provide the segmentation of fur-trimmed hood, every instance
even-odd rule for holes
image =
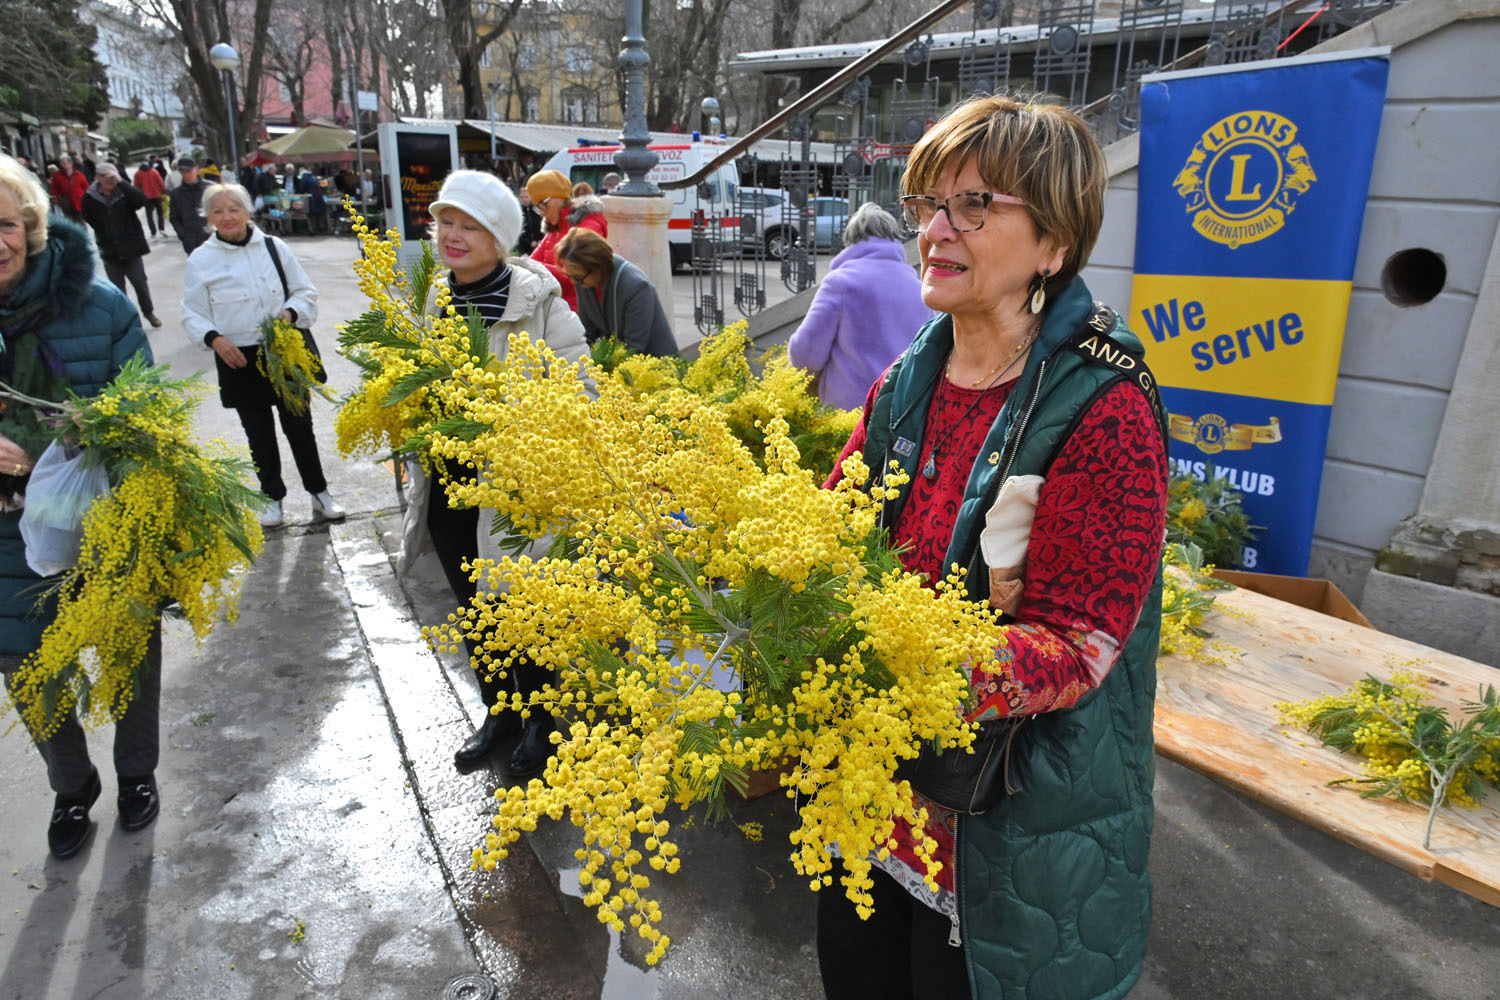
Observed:
[[[74,223],[64,220],[53,219],[49,221],[47,241],[38,253],[27,258],[27,272],[12,299],[12,307],[44,297],[56,317],[69,317],[79,312],[89,300],[89,292],[96,270],[95,254],[86,232]]]
[[[573,199],[573,207],[569,212],[567,218],[570,226],[576,225],[587,215],[604,213],[604,207],[601,199],[596,195],[586,195]]]

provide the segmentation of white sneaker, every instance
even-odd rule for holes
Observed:
[[[277,527],[283,524],[282,501],[269,501],[261,510],[258,515],[258,521],[262,527]]]
[[[330,521],[342,521],[346,516],[346,511],[335,502],[327,490],[312,496],[312,514],[315,521],[325,520]]]

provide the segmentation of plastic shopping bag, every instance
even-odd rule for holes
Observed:
[[[95,500],[109,491],[107,471],[101,466],[87,464],[82,450],[70,451],[55,440],[45,450],[33,469],[25,493],[25,505],[20,522],[20,530],[25,547],[26,561],[32,570],[42,576],[51,576],[65,571],[75,565],[80,554],[84,516]]]

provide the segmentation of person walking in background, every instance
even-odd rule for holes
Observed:
[[[251,196],[237,184],[210,185],[203,195],[204,216],[215,235],[191,254],[185,274],[182,308],[188,338],[215,353],[222,406],[235,410],[243,426],[262,492],[272,501],[260,513],[261,525],[272,528],[283,523],[283,501],[287,493],[275,428],[277,414],[305,489],[311,495],[313,520],[340,521],[347,515],[330,495],[315,441],[311,406],[293,414],[257,366],[261,323],[272,316],[308,330],[315,319],[318,293],[290,248],[276,236],[264,234],[253,225]]]
[[[222,178],[222,173],[220,168],[212,158],[207,158],[201,168],[200,172],[204,180],[210,184],[216,184],[220,182]]]
[[[182,179],[170,195],[169,220],[186,253],[190,255],[207,240],[208,230],[202,212],[204,194],[210,185],[198,176],[195,160],[186,156],[179,158],[176,165]]]
[[[531,253],[531,257],[548,268],[561,286],[564,299],[572,309],[577,310],[577,296],[573,283],[557,262],[556,247],[569,230],[579,226],[591,229],[603,237],[609,237],[601,199],[591,193],[574,200],[572,186],[566,176],[557,170],[543,170],[531,176],[525,185],[535,211],[542,216],[544,236]]]
[[[83,197],[89,186],[89,181],[82,171],[76,168],[70,155],[64,154],[57,159],[57,170],[50,176],[49,189],[52,205],[67,219],[77,222],[82,221],[82,203]]]
[[[520,255],[529,257],[542,239],[542,221],[538,213],[533,211],[531,199],[525,185],[516,193],[523,212],[523,224],[514,252]]]
[[[7,156],[0,155],[0,320],[5,350],[0,352],[0,380],[33,397],[62,402],[68,391],[87,397],[100,391],[134,355],[150,364],[152,355],[135,309],[119,290],[96,276],[95,259],[85,230],[69,222],[49,219],[49,197],[32,174]],[[34,409],[12,405],[0,413],[0,670],[8,678],[37,648],[56,611],[54,601],[37,610],[39,591],[46,582],[28,567],[19,525],[30,473],[52,435],[40,426]],[[161,637],[159,624],[149,640],[129,705],[115,726],[113,752],[120,826],[127,831],[143,830],[159,814],[160,800],[154,774],[158,763]],[[46,837],[51,854],[63,860],[82,851],[94,827],[88,813],[103,791],[99,773],[90,759],[85,734],[71,710],[53,735],[36,742],[55,800]],[[100,620],[97,629],[108,630],[112,622]],[[56,364],[29,362],[50,357]]]
[[[648,277],[632,263],[616,253],[605,239],[589,229],[574,228],[558,243],[558,261],[578,290],[578,312],[590,345],[602,338],[613,337],[633,351],[659,357],[677,357],[679,352],[669,321],[661,302]]]
[[[83,204],[83,216],[94,232],[99,254],[109,280],[123,292],[127,277],[134,289],[140,310],[153,328],[160,328],[162,323],[155,314],[143,259],[150,249],[137,212],[147,206],[147,199],[141,191],[122,179],[115,164],[107,162],[97,167],[95,182],[87,189]],[[147,169],[144,173],[155,175]]]
[[[844,228],[844,249],[834,257],[805,317],[788,344],[788,360],[815,375],[818,397],[826,404],[842,409],[860,408],[871,383],[909,345],[919,328],[932,317],[932,310],[923,304],[920,281],[907,259],[898,221],[875,203],[868,202],[855,211]]]
[[[134,176],[134,186],[147,198],[146,215],[151,237],[154,238],[159,234],[166,236],[166,228],[162,205],[162,197],[164,193],[164,182],[161,175],[144,160]]]

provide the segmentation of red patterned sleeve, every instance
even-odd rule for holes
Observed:
[[[1120,382],[1093,403],[1054,462],[1041,489],[1027,554],[1026,581],[1016,623],[1009,628],[1010,648],[1003,651],[1001,673],[975,673],[976,718],[1035,713],[1068,707],[1103,681],[1136,624],[1158,568],[1164,543],[1168,470],[1160,433],[1146,398],[1135,386]]]

